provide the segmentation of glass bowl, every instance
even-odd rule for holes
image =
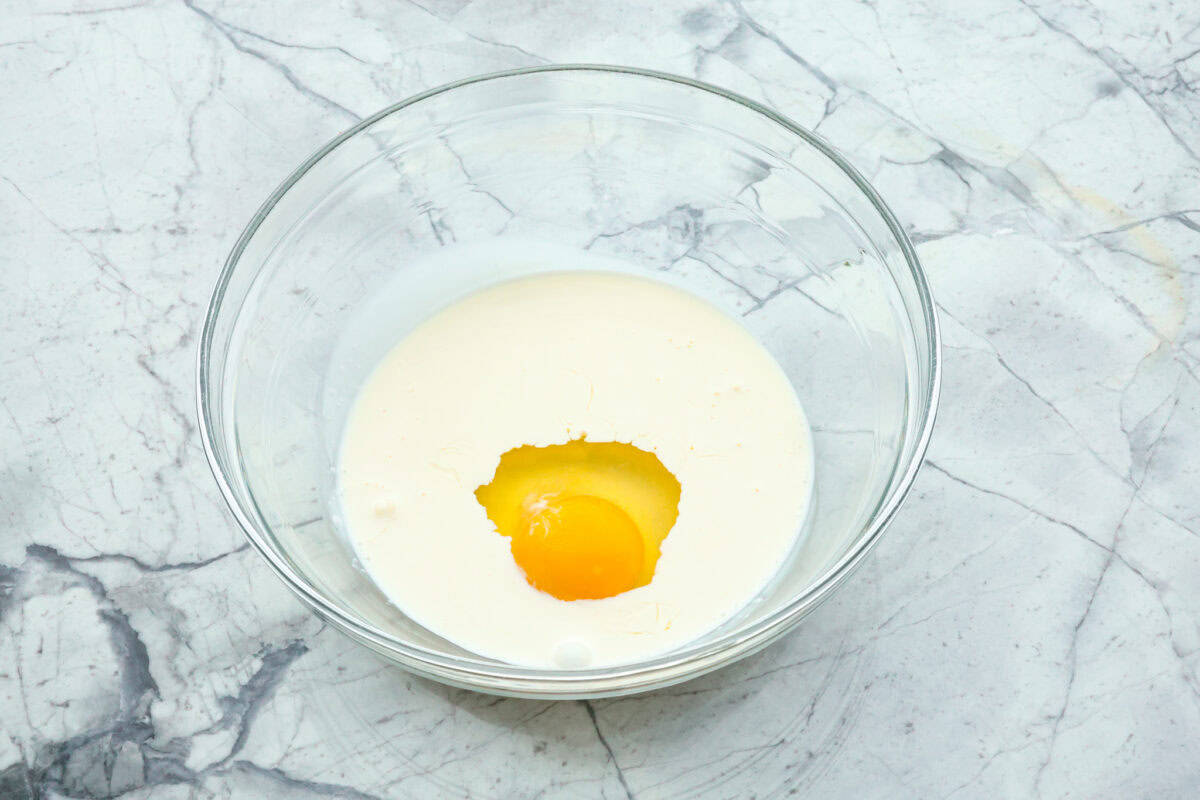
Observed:
[[[291,589],[328,622],[408,670],[448,684],[499,694],[532,697],[594,697],[648,690],[692,678],[746,656],[785,634],[842,582],[878,538],[912,484],[931,433],[939,386],[939,341],[934,306],[912,245],[889,209],[861,175],[820,138],[751,100],[693,80],[633,69],[582,65],[526,69],[472,78],[418,95],[362,121],[307,160],[273,193],[244,230],[219,277],[204,323],[198,358],[198,420],[207,457],[226,500],[250,541]],[[513,666],[470,653],[415,623],[387,601],[358,566],[337,518],[335,468],[340,436],[353,394],[385,351],[412,326],[467,292],[506,278],[548,268],[539,252],[564,253],[568,247],[684,287],[738,319],[777,359],[794,386],[812,425],[815,459],[814,495],[800,543],[775,580],[736,617],[700,640],[660,657],[620,667],[564,671]],[[455,259],[455,248],[529,249],[529,260],[505,258],[481,273],[477,259]],[[595,267],[590,255],[553,268]]]

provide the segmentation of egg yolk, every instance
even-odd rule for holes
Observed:
[[[512,556],[532,586],[562,600],[596,599],[614,596],[649,583],[653,578],[662,543],[676,521],[681,485],[653,454],[628,444],[615,442],[590,442],[579,438],[562,445],[517,447],[503,454],[492,481],[477,488],[475,495],[500,534],[509,538]]]

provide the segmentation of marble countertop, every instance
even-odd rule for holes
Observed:
[[[0,10],[0,527],[0,797],[13,798],[781,797],[1195,797],[1200,790],[1200,93],[1200,7],[1193,2],[998,0],[930,5],[881,0],[797,4],[776,0],[586,3],[563,0],[359,0],[295,5],[178,0],[45,0]],[[530,702],[446,689],[389,667],[310,615],[244,543],[209,476],[194,424],[192,364],[199,321],[217,270],[246,219],[298,161],[355,120],[414,92],[475,73],[562,60],[624,63],[692,75],[761,99],[828,138],[871,178],[912,231],[941,309],[945,342],[944,400],[929,458],[904,509],[864,568],[786,641],[717,674],[648,696],[588,702]]]

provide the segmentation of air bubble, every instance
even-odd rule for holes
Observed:
[[[590,665],[593,658],[592,650],[587,643],[577,639],[570,639],[559,643],[555,648],[553,657],[556,665],[563,669],[581,669]]]

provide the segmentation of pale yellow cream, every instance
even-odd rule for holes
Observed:
[[[395,605],[416,621],[470,651],[520,665],[572,668],[627,663],[675,649],[711,631],[743,608],[775,574],[797,541],[810,495],[812,464],[810,433],[794,391],[773,357],[741,326],[707,303],[681,290],[647,279],[614,273],[581,271],[522,278],[475,293],[435,315],[395,345],[365,383],[349,415],[340,457],[341,500],[348,533],[364,568]],[[583,436],[594,442],[626,442],[655,455],[680,484],[678,514],[649,583],[604,599],[563,601],[530,585],[474,493],[493,478],[502,455],[516,447],[564,444]]]

